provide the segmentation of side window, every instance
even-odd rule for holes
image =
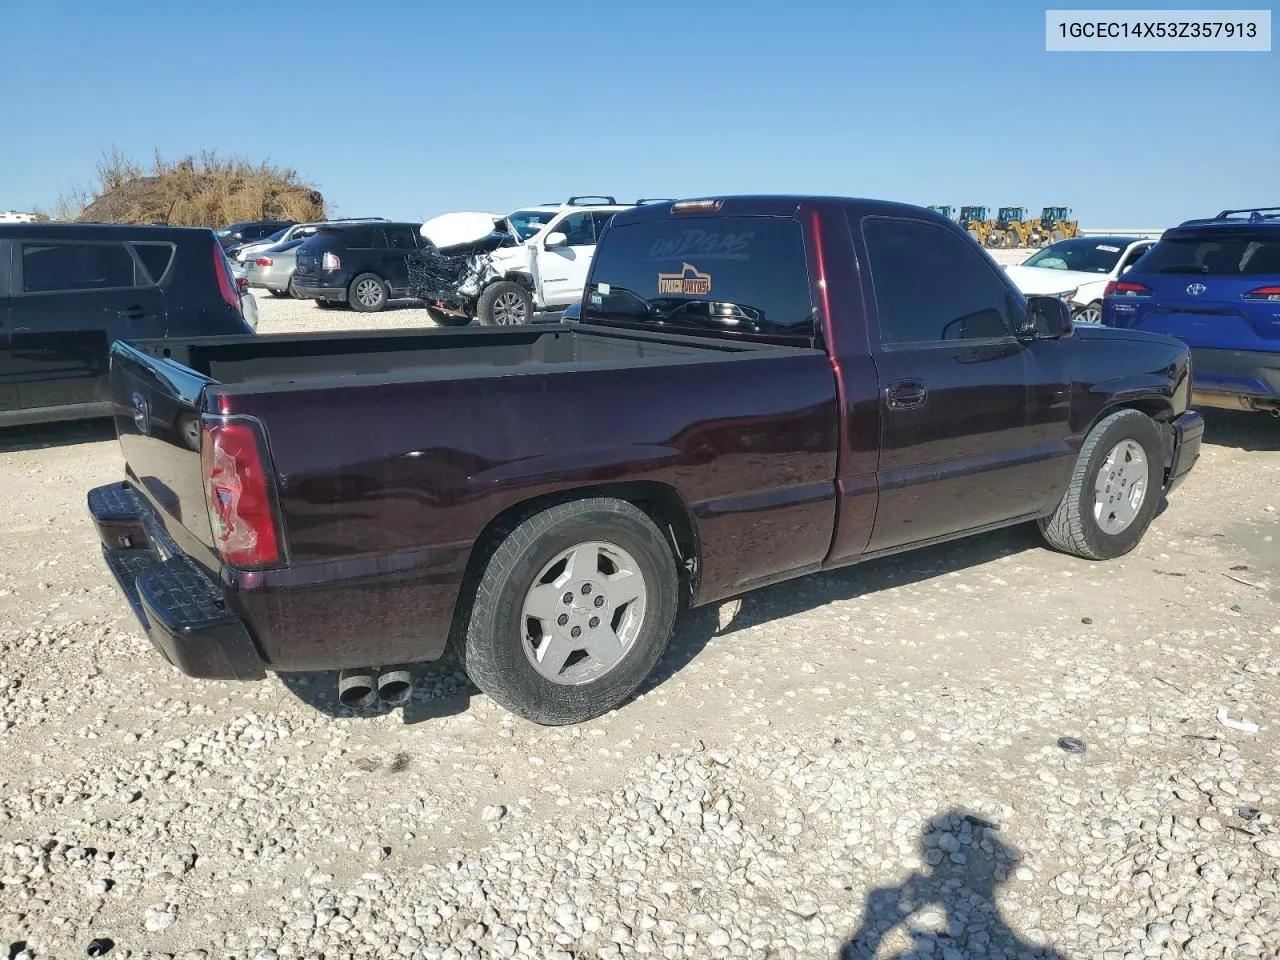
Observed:
[[[592,219],[592,214],[586,211],[569,214],[554,227],[550,229],[554,232],[561,232],[567,235],[567,245],[572,246],[587,246],[595,244],[595,231]]]
[[[385,228],[385,232],[388,242],[388,246],[392,249],[411,251],[418,249],[412,229],[404,226],[390,226]]]
[[[592,213],[592,218],[594,226],[595,242],[598,243],[601,235],[611,219],[612,219],[616,211],[598,211]]]
[[[1134,247],[1125,258],[1119,272],[1123,272],[1134,265],[1150,248],[1151,244],[1141,244]]]
[[[22,244],[23,292],[30,293],[128,288],[147,282],[136,277],[135,261],[124,243],[50,243],[28,242]]]
[[[350,239],[346,245],[347,249],[372,249],[385,247],[381,229],[367,228],[354,231],[350,234]]]
[[[175,248],[173,244],[165,243],[132,243],[132,248],[142,262],[153,282],[159,283],[173,259]]]
[[[1012,337],[1017,306],[1012,296],[983,255],[946,228],[920,221],[869,217],[863,227],[882,342],[886,347],[964,340],[982,340]]]

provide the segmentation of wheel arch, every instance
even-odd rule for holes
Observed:
[[[470,607],[477,586],[490,559],[505,535],[529,517],[562,503],[600,497],[614,498],[628,502],[642,510],[662,532],[671,550],[686,598],[696,594],[700,565],[700,546],[695,519],[685,500],[673,486],[655,481],[592,484],[531,497],[508,506],[488,522],[476,539],[470,552],[454,607],[450,637],[450,644],[461,639],[465,632]]]
[[[1167,481],[1167,474],[1172,465],[1174,437],[1173,432],[1173,421],[1177,418],[1171,399],[1158,394],[1115,397],[1104,403],[1097,411],[1081,432],[1081,437],[1087,437],[1099,423],[1108,417],[1122,410],[1131,409],[1145,414],[1155,422],[1161,438],[1163,458]]]

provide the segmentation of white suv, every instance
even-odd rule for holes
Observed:
[[[484,254],[485,262],[459,285],[459,303],[450,305],[457,318],[439,317],[445,322],[463,322],[476,317],[482,325],[520,325],[530,323],[535,312],[561,309],[581,299],[598,238],[614,214],[652,200],[640,200],[635,204],[619,203],[612,197],[573,196],[563,204],[545,204],[523,208],[497,220],[497,229],[510,234],[500,245]],[[424,223],[423,234],[427,235],[433,225]],[[434,304],[437,312],[446,304]]]

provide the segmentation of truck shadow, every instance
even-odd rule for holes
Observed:
[[[107,417],[99,419],[0,428],[0,453],[20,452],[85,443],[113,442],[116,438],[114,419]]]
[[[666,654],[638,693],[646,693],[661,685],[694,660],[709,642],[771,622],[827,605],[929,580],[952,572],[980,565],[1034,549],[1047,549],[1034,525],[1027,524],[894,556],[863,562],[838,570],[814,574],[742,594],[739,608],[725,627],[719,625],[720,609],[728,600],[684,612]]]
[[[1280,421],[1264,413],[1238,411],[1211,408],[1199,410],[1205,421],[1204,443],[1237,449],[1248,452],[1267,452],[1280,451]]]

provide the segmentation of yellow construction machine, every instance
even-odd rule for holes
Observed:
[[[952,205],[930,205],[928,209],[939,214],[947,219],[952,219]]]
[[[959,222],[978,243],[985,245],[995,225],[993,220],[988,219],[988,208],[984,206],[962,206],[960,211]]]
[[[993,230],[989,234],[986,245],[992,247],[1020,247],[1028,245],[1029,228],[1024,223],[1025,209],[1020,207],[1003,207],[999,209]]]
[[[1072,238],[1078,236],[1078,221],[1067,219],[1071,214],[1070,208],[1064,207],[1044,207],[1038,226],[1038,234],[1044,238],[1039,245],[1044,245],[1064,239]]]

